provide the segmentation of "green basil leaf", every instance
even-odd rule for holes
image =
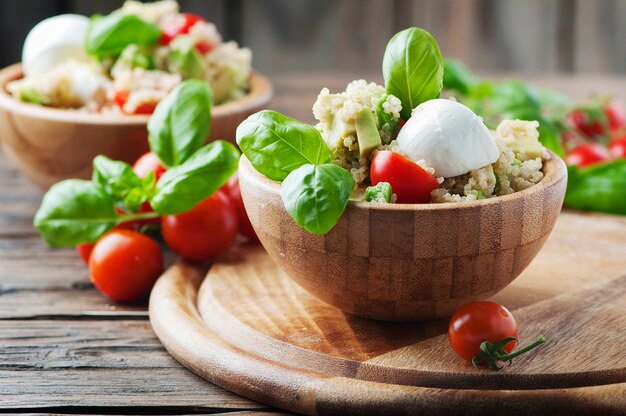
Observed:
[[[444,59],[443,87],[448,90],[455,91],[463,95],[468,95],[476,84],[476,80],[471,72],[464,64],[457,60],[451,59]]]
[[[34,225],[49,245],[70,247],[85,242],[94,242],[103,234],[114,227],[120,219],[120,215],[115,212],[113,199],[102,186],[89,181],[71,179],[63,181],[56,184],[46,193],[34,219]]]
[[[155,211],[161,214],[177,214],[189,210],[223,186],[238,168],[239,152],[234,145],[224,141],[218,140],[200,149],[182,165],[170,169],[163,174],[157,183],[156,193],[151,201],[151,205]]]
[[[204,75],[206,71],[205,62],[193,43],[190,42],[189,39],[179,38],[172,41],[169,57],[169,71],[180,74],[183,79],[204,79]]]
[[[401,117],[406,120],[410,117],[413,109],[422,102],[439,97],[443,84],[443,62],[438,45],[433,37],[427,32],[421,29],[413,27],[404,30],[394,35],[387,45],[384,55],[382,69],[387,92],[394,95],[400,99],[402,103]]]
[[[391,185],[387,182],[380,182],[374,186],[370,186],[366,188],[365,195],[365,202],[391,203],[392,190]]]
[[[626,160],[622,159],[607,163],[600,164],[581,169],[571,166],[567,168],[569,173],[565,204],[574,209],[587,210],[626,215]]]
[[[148,123],[149,141],[151,150],[156,154],[165,166],[170,167],[181,165],[193,154],[204,145],[209,136],[211,125],[212,91],[206,82],[198,80],[188,80],[181,83],[158,104]]]
[[[86,49],[88,53],[99,57],[106,56],[114,56],[120,54],[129,44],[144,45],[152,45],[156,43],[161,35],[161,30],[157,25],[147,22],[134,15],[126,15],[118,13],[113,13],[105,16],[95,15],[91,18],[87,34],[86,45]]]
[[[331,153],[318,130],[312,126],[305,124],[274,111],[264,110],[250,116],[239,125],[236,132],[237,143],[256,170],[273,180],[281,181],[294,170],[306,164],[320,165],[330,162]]]
[[[334,164],[315,165],[307,164],[291,172],[284,180],[281,187],[281,195],[285,208],[298,225],[310,232],[316,234],[325,234],[333,228],[345,210],[352,191],[355,185],[352,175],[344,169]]]
[[[498,83],[494,85],[490,99],[486,105],[488,111],[494,114],[501,114],[507,111],[522,111],[540,113],[540,103],[538,94],[534,87],[521,81],[515,80],[510,80]]]
[[[115,161],[103,155],[99,155],[94,158],[93,163],[93,168],[92,181],[100,185],[117,200],[122,200],[130,189],[142,186],[142,181],[127,163],[119,161]]]

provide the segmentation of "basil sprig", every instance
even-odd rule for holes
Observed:
[[[212,91],[206,82],[198,80],[188,80],[178,85],[173,91],[158,104],[148,123],[149,141],[151,149],[159,158],[165,166],[170,167],[177,166],[183,163],[207,141],[210,132],[211,124],[211,111],[213,103]]]
[[[330,162],[331,152],[323,140],[320,133],[315,127],[305,124],[274,111],[263,110],[252,115],[239,125],[236,132],[237,143],[256,170],[273,180],[282,181],[294,170],[306,164],[320,165]]]
[[[89,181],[72,179],[60,182],[51,187],[44,197],[41,205],[34,218],[34,225],[48,243],[53,246],[73,246],[85,242],[94,242],[103,234],[114,227],[119,221],[121,217],[114,209],[114,199],[101,185]]]
[[[622,159],[579,169],[574,166],[568,166],[568,181],[565,204],[571,208],[583,210],[590,210],[615,214],[626,215],[626,160]]]
[[[161,35],[161,30],[157,25],[147,22],[135,15],[127,14],[113,13],[105,16],[95,15],[90,20],[85,47],[89,54],[99,57],[118,56],[129,44],[142,45],[152,45],[156,43]]]
[[[443,84],[443,61],[438,45],[433,37],[427,32],[419,28],[413,27],[404,30],[394,35],[387,45],[383,59],[382,70],[387,92],[399,98],[402,104],[401,116],[404,120],[408,120],[414,108],[422,102],[439,97]]]
[[[218,140],[202,148],[195,153],[182,165],[170,169],[164,173],[158,181],[155,195],[151,200],[152,207],[158,212],[164,214],[177,214],[189,210],[199,202],[209,196],[226,183],[237,169],[239,158],[239,152],[234,145],[224,141]]]
[[[355,185],[352,175],[346,170],[334,164],[327,164],[319,165],[307,164],[291,172],[283,182],[281,188],[281,195],[285,208],[297,224],[313,234],[325,234],[333,228],[345,210],[352,191]]]
[[[170,108],[171,102],[164,107],[168,116],[159,115],[159,121],[167,134],[154,130],[156,140],[151,141],[153,153],[158,148],[171,162],[170,167],[155,184],[154,174],[150,174],[144,178],[139,178],[128,164],[101,156],[95,157],[92,181],[70,179],[56,184],[47,192],[34,219],[34,225],[49,244],[55,246],[73,246],[86,242],[93,242],[117,224],[124,222],[157,217],[168,214],[177,214],[190,209],[224,185],[236,170],[240,153],[232,144],[219,140],[205,146],[211,109],[210,90],[199,88],[195,81],[184,81],[174,93],[176,100],[186,96],[187,101],[176,103],[193,116],[187,117],[179,113],[182,109]],[[150,203],[155,212],[137,212],[145,201]],[[185,142],[183,147],[174,139],[181,135]],[[183,128],[183,120],[187,120],[189,124]],[[171,136],[175,131],[179,136]]]

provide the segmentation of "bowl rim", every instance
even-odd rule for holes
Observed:
[[[41,106],[21,101],[10,94],[6,87],[9,82],[23,78],[23,68],[21,63],[16,63],[0,70],[0,109],[13,113],[49,121],[101,125],[129,125],[133,126],[146,125],[151,115],[102,114],[82,112],[77,110],[72,110]],[[212,118],[223,117],[257,108],[268,103],[273,95],[273,86],[267,77],[260,73],[253,70],[250,75],[249,90],[246,95],[238,99],[212,107]]]
[[[563,181],[567,181],[567,168],[563,160],[552,151],[548,151],[551,158],[545,161],[543,166],[544,178],[536,184],[523,190],[506,195],[474,201],[451,202],[416,204],[395,204],[372,202],[356,201],[350,200],[347,207],[377,211],[397,212],[416,211],[443,211],[457,209],[473,209],[512,201],[539,193]],[[242,153],[239,164],[239,176],[246,176],[262,188],[274,194],[280,194],[281,183],[268,178],[254,168],[246,156]]]

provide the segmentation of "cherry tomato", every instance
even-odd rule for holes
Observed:
[[[609,123],[610,130],[616,130],[626,126],[626,109],[621,101],[613,100],[608,102],[604,109],[605,114]]]
[[[568,165],[574,165],[579,167],[583,167],[607,161],[610,157],[608,150],[602,145],[595,143],[587,143],[578,146],[566,154],[565,160]]]
[[[79,255],[83,261],[86,265],[89,265],[89,260],[92,252],[95,245],[95,243],[84,243],[76,245],[76,250]]]
[[[412,161],[401,154],[390,151],[376,151],[373,156],[370,170],[370,174],[372,185],[376,185],[380,182],[387,182],[391,184],[392,192],[396,194],[398,203],[427,203],[431,201],[431,192],[441,186],[434,177],[417,164]]]
[[[478,301],[461,306],[451,318],[448,329],[448,336],[451,346],[458,355],[466,360],[471,361],[473,357],[480,353],[480,344],[485,341],[495,343],[508,337],[513,337],[517,338],[518,332],[516,321],[508,309],[497,303],[486,301]],[[515,341],[510,341],[502,348],[510,354],[515,345]]]
[[[174,251],[183,257],[192,260],[205,260],[214,258],[227,251],[234,244],[238,228],[237,213],[236,209],[229,199],[222,191],[218,191],[198,204],[192,210],[176,215],[166,215],[162,217],[162,232],[167,245]]]
[[[155,101],[156,102],[146,102],[139,104],[132,114],[143,114],[148,115],[153,113],[159,103]],[[122,111],[125,111],[124,107],[128,100],[131,92],[124,90],[118,90],[115,94],[114,101]]]
[[[99,291],[116,301],[131,301],[136,300],[148,294],[157,279],[163,271],[163,259],[161,251],[157,243],[142,234],[133,231],[116,229],[109,232],[99,239],[94,248],[89,261],[90,275],[91,280]]]
[[[227,196],[236,209],[238,217],[238,222],[239,226],[238,231],[242,235],[253,241],[258,241],[258,238],[253,228],[245,209],[240,190],[238,176],[236,172],[230,179],[226,185],[224,185],[221,189]]]
[[[164,172],[165,174],[166,168],[162,164],[160,160],[156,154],[152,152],[147,152],[136,160],[132,167],[133,171],[141,178],[145,178],[150,172],[154,172],[157,182]]]
[[[589,113],[582,109],[576,109],[569,113],[566,118],[566,122],[569,126],[569,127],[577,130],[584,136],[588,138],[594,138],[605,134],[605,130],[601,121],[597,119],[593,119]]]
[[[613,157],[620,159],[626,159],[626,134],[622,137],[613,138],[609,144],[609,150]]]
[[[206,20],[200,16],[190,13],[181,13],[165,21],[162,26],[162,34],[159,42],[164,45],[168,44],[176,37],[183,34],[187,34],[194,25],[199,22],[206,22]]]

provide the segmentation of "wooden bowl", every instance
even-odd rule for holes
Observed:
[[[239,167],[239,179],[244,203],[252,224],[262,243],[272,258],[299,284],[313,295],[347,313],[370,318],[393,321],[420,320],[450,315],[462,304],[490,297],[511,283],[531,262],[548,237],[560,212],[566,188],[567,172],[564,162],[553,153],[550,160],[544,163],[545,178],[539,183],[523,191],[497,198],[461,203],[423,204],[385,204],[361,202],[351,202],[335,227],[325,235],[319,236],[309,233],[297,225],[285,210],[280,195],[280,184],[257,172],[243,155]]]
[[[42,189],[46,189],[58,181],[69,178],[88,178],[91,174],[92,159],[97,155],[104,154],[116,160],[121,160],[131,163],[148,150],[147,129],[148,115],[117,115],[93,114],[77,111],[43,107],[23,102],[11,96],[6,89],[7,83],[23,77],[21,64],[15,64],[0,71],[0,140],[4,150],[14,162],[23,175]],[[234,142],[236,127],[250,115],[265,107],[272,96],[272,87],[267,78],[255,72],[250,77],[250,91],[245,97],[213,108],[211,139],[218,138]]]

